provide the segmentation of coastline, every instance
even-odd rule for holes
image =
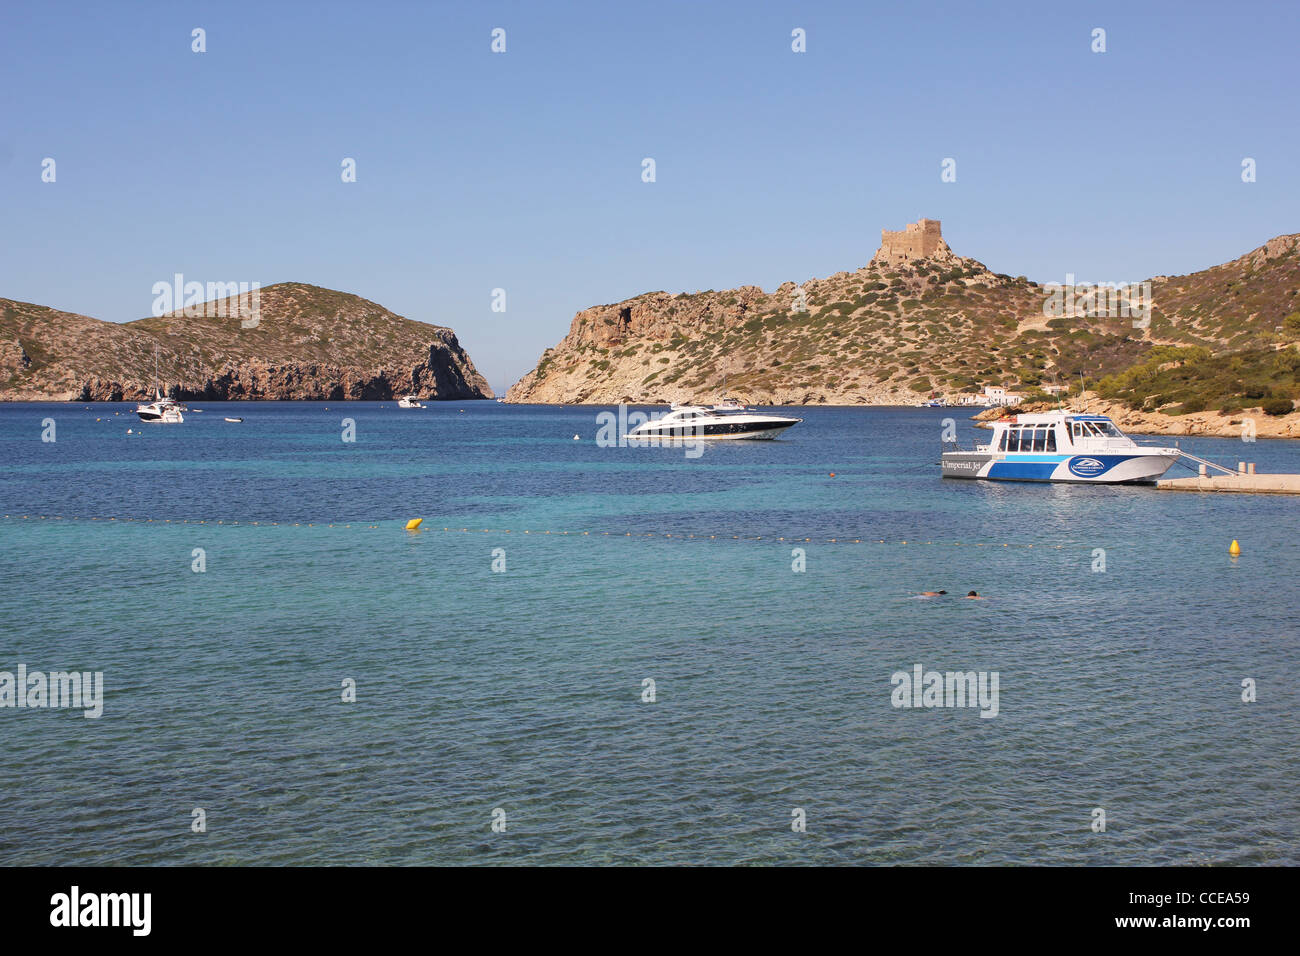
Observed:
[[[1174,436],[1273,439],[1300,439],[1300,411],[1281,416],[1266,415],[1259,406],[1228,413],[1210,410],[1177,416],[1131,409],[1088,393],[1082,401],[1076,400],[1065,406],[1054,403],[1039,403],[1017,406],[939,406],[930,409],[951,414],[971,413],[965,416],[974,421],[988,421],[1012,414],[1049,411],[1062,407],[1077,413],[1104,415],[1112,419],[1123,431],[1135,434]],[[238,398],[187,397],[185,401],[200,401],[213,404],[249,402],[340,403],[397,401],[397,395],[386,398],[270,398],[246,396]],[[830,402],[748,403],[755,408],[868,408],[895,409],[928,407],[901,403]],[[19,397],[0,394],[0,402],[8,405],[31,404],[129,404],[137,400],[84,400],[76,397],[23,395]],[[600,402],[521,402],[508,400],[499,404],[522,407],[581,408],[607,409],[620,403]],[[491,396],[422,398],[426,402],[498,402]],[[623,403],[631,406],[658,406],[665,402],[638,401]]]
[[[1111,418],[1122,430],[1139,434],[1236,438],[1248,433],[1248,421],[1253,422],[1255,438],[1300,439],[1300,411],[1282,416],[1268,416],[1258,407],[1227,413],[1210,410],[1176,416],[1130,409],[1121,404],[1100,399],[1090,393],[1084,400],[1069,403],[1068,410],[1079,413],[1104,415]],[[987,421],[1011,414],[1048,411],[1063,407],[1056,403],[1039,403],[1019,406],[943,406],[930,409],[950,413],[969,413],[968,418],[978,421]],[[927,407],[903,403],[834,402],[751,403],[745,404],[763,408],[923,408]],[[513,402],[508,400],[502,404],[523,406],[608,408],[619,403],[597,402]],[[632,406],[651,406],[666,404],[662,402],[638,401],[623,403]]]

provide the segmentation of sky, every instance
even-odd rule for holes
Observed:
[[[305,282],[358,294],[410,318],[451,326],[488,382],[501,393],[566,334],[576,311],[646,292],[776,286],[864,266],[881,234],[923,217],[941,220],[949,246],[1001,272],[1047,281],[1126,281],[1191,272],[1237,257],[1278,234],[1300,232],[1300,140],[1295,83],[1300,20],[1293,3],[719,3],[163,2],[18,4],[0,7],[0,296],[121,322],[150,315],[156,281]],[[343,182],[343,159],[355,159],[356,182]],[[492,52],[493,30],[505,30],[505,53]],[[1254,159],[1255,182],[1242,182],[1244,159]],[[944,159],[955,160],[955,181],[942,181]],[[505,311],[493,311],[494,289],[505,289]],[[1105,52],[1093,52],[1095,29],[1105,30]],[[804,30],[806,51],[794,52],[793,30]],[[205,52],[194,52],[193,29],[204,30]],[[54,182],[42,181],[45,159],[54,159]],[[643,181],[644,159],[654,159],[654,182]]]

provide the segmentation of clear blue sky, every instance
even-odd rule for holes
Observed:
[[[5,3],[0,25],[0,295],[122,322],[150,314],[153,284],[178,272],[195,281],[304,281],[360,294],[408,317],[452,326],[495,389],[510,384],[566,333],[574,311],[647,291],[776,285],[862,266],[878,245],[879,229],[937,217],[953,250],[1038,281],[1126,281],[1194,270],[1235,257],[1277,234],[1300,231],[1300,140],[1295,83],[1300,20],[1292,3],[856,3]],[[490,53],[492,28],[507,30],[507,53]],[[356,158],[358,182],[340,182],[342,158]],[[1107,53],[1090,52],[1092,28],[1107,30]],[[657,160],[657,183],[641,182],[642,157]],[[1242,157],[1256,159],[1258,182],[1241,182]],[[957,182],[939,181],[944,157],[957,159]],[[207,53],[191,53],[192,28],[206,29]],[[807,53],[790,51],[793,28],[807,30]],[[41,183],[43,158],[57,160],[57,182]],[[495,287],[507,289],[507,313],[490,311]]]

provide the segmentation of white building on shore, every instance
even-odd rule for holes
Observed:
[[[984,397],[987,403],[994,406],[1008,406],[1017,404],[1023,399],[1021,394],[1007,391],[1005,387],[986,385],[983,390]]]

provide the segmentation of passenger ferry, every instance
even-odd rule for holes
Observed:
[[[1164,474],[1183,454],[1176,448],[1142,446],[1121,432],[1108,417],[1059,411],[1037,414],[1021,414],[993,421],[991,441],[970,451],[955,449],[941,453],[942,477],[1021,481],[1044,481],[1098,483],[1130,483],[1153,482]]]

